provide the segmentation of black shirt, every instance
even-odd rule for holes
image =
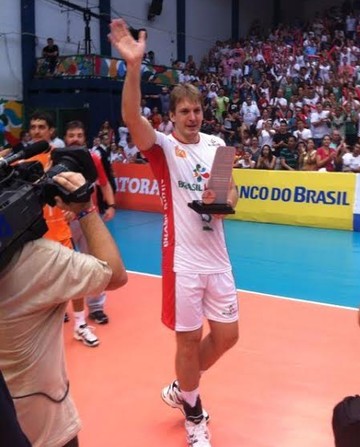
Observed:
[[[283,134],[279,132],[278,132],[274,135],[273,139],[273,143],[277,144],[281,142],[279,141],[283,141],[286,145],[282,145],[276,148],[275,147],[274,154],[277,158],[280,154],[281,150],[287,147],[287,144],[289,137],[292,135],[288,132],[287,132]]]
[[[50,61],[56,61],[58,57],[59,53],[59,50],[57,45],[55,45],[49,46],[49,45],[43,48],[43,57]],[[52,55],[53,52],[56,52],[56,55]]]
[[[32,447],[27,438],[22,431],[18,421],[14,405],[1,371],[0,372],[0,446]]]

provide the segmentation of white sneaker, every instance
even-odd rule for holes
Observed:
[[[94,328],[85,324],[84,324],[74,331],[74,338],[77,340],[82,341],[85,345],[90,347],[94,347],[99,345],[99,340],[93,332]]]
[[[200,423],[196,424],[188,420],[185,420],[185,427],[187,435],[187,442],[190,447],[211,447],[210,440],[210,433],[207,426],[207,422],[204,416]]]
[[[185,412],[183,406],[184,401],[182,397],[180,388],[177,379],[171,383],[171,384],[164,388],[162,390],[161,396],[164,402],[171,407],[178,409],[185,415]],[[210,416],[204,408],[203,410],[203,415],[208,423],[210,419]]]

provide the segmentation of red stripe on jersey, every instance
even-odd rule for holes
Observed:
[[[171,329],[175,329],[175,283],[174,262],[175,234],[173,202],[169,169],[163,149],[158,145],[154,145],[151,149],[143,153],[149,161],[151,167],[154,175],[158,182],[160,195],[164,213],[163,220],[162,243],[162,258],[163,288],[162,292],[163,296],[162,303],[162,322]]]
[[[176,274],[174,271],[168,270],[163,270],[162,275],[162,310],[161,319],[164,325],[168,327],[173,330],[175,329],[176,317],[175,319],[176,299],[175,286]]]

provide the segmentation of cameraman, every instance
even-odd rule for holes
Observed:
[[[80,422],[75,406],[69,393],[69,384],[66,372],[62,329],[64,312],[69,300],[78,298],[123,286],[127,281],[127,275],[122,260],[115,243],[91,202],[66,204],[57,196],[56,201],[58,208],[75,213],[87,242],[91,256],[71,250],[56,242],[41,238],[27,243],[16,253],[8,264],[0,273],[0,288],[2,292],[0,302],[0,366],[15,404],[20,425],[34,447],[78,447],[77,435],[80,429]],[[59,185],[71,192],[75,191],[83,185],[85,181],[81,174],[66,172],[53,177]]]

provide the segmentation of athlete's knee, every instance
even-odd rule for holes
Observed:
[[[239,339],[239,331],[237,330],[229,336],[227,342],[227,349],[229,349],[236,345]]]
[[[227,350],[231,348],[238,342],[239,338],[239,334],[238,329],[235,329],[226,334],[223,341],[224,346],[224,350]]]
[[[180,352],[184,354],[188,353],[192,353],[193,351],[198,350],[201,342],[202,335],[202,331],[201,329],[189,332],[176,332],[177,348],[178,352]]]
[[[238,342],[239,338],[239,332],[237,323],[233,323],[229,324],[222,324],[220,328],[217,328],[217,330],[211,333],[215,346],[217,351],[223,353],[230,349]]]

